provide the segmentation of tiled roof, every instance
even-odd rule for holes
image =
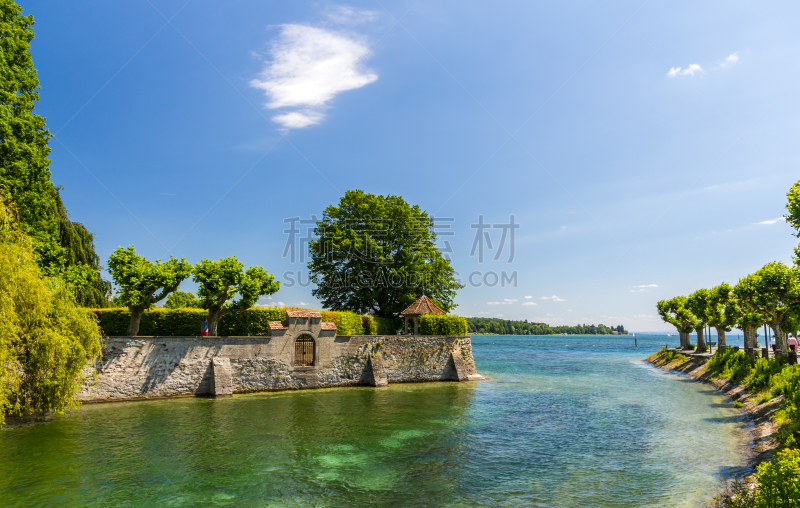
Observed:
[[[423,295],[406,309],[401,312],[401,315],[411,315],[434,314],[447,314],[433,303],[428,297]]]
[[[337,329],[335,323],[331,322],[322,322],[321,325],[321,329],[324,330],[331,330],[336,331]]]
[[[286,310],[287,318],[321,318],[321,314],[317,311],[299,310]]]
[[[284,326],[282,322],[280,321],[269,321],[269,326],[270,330],[286,330],[289,328],[285,326]]]

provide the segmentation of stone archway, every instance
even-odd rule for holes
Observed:
[[[315,341],[310,335],[301,335],[295,339],[294,346],[294,366],[311,366],[315,365]]]

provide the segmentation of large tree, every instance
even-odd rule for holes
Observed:
[[[791,188],[787,195],[788,201],[786,207],[789,213],[785,216],[787,221],[795,230],[795,236],[800,237],[800,181],[797,181]],[[800,246],[795,248],[795,256],[794,258],[795,266],[800,266]]]
[[[657,310],[662,320],[675,326],[679,333],[680,337],[681,349],[690,349],[690,333],[696,328],[697,320],[693,314],[686,307],[687,301],[687,297],[683,296],[678,296],[671,299],[657,302]]]
[[[455,307],[454,300],[457,290],[465,287],[457,281],[451,264],[436,247],[433,218],[418,206],[409,204],[400,196],[381,196],[355,190],[346,192],[338,204],[327,207],[322,218],[317,224],[318,240],[310,242],[311,258],[308,266],[316,287],[312,292],[328,309],[345,310],[382,317],[395,317],[424,293],[447,313]]]
[[[130,336],[136,336],[138,332],[141,318],[145,310],[155,303],[163,299],[178,288],[181,282],[190,276],[192,271],[192,266],[182,258],[179,260],[170,256],[169,260],[163,263],[157,259],[155,263],[144,257],[136,254],[133,245],[126,248],[119,247],[111,255],[108,263],[109,271],[114,281],[120,288],[119,300],[123,305],[127,305],[131,312],[131,318],[126,334]]]
[[[718,346],[722,347],[726,346],[726,332],[730,332],[737,323],[740,315],[740,310],[735,299],[732,286],[726,283],[723,283],[709,290],[707,315],[709,325],[716,329],[718,337]]]
[[[254,305],[261,296],[275,294],[280,288],[280,282],[274,280],[274,276],[260,266],[252,266],[244,271],[244,264],[235,257],[231,256],[217,261],[204,259],[194,267],[194,281],[200,283],[197,294],[203,308],[208,310],[209,336],[216,336],[218,323],[223,316],[232,311],[246,310]],[[230,300],[237,295],[238,299]]]
[[[83,369],[95,359],[101,350],[100,331],[95,321],[85,310],[76,305],[71,289],[60,279],[45,276],[37,264],[32,240],[19,230],[19,223],[11,205],[0,199],[0,427],[4,422],[4,416],[9,413],[22,415],[28,413],[62,412],[65,408],[79,404],[76,396],[83,378]]]
[[[704,288],[695,291],[688,296],[685,306],[695,316],[695,329],[697,336],[697,351],[704,351],[706,347],[704,336],[705,326],[710,323],[712,318],[710,300],[711,302],[711,294],[709,290]]]
[[[70,283],[80,304],[88,306],[106,306],[111,284],[101,279],[99,274],[100,264],[93,245],[93,237],[82,224],[70,221],[69,216],[61,200],[61,187],[56,188],[51,181],[48,140],[52,137],[46,128],[45,119],[34,112],[39,96],[40,85],[30,52],[30,43],[34,37],[32,16],[21,16],[22,8],[11,0],[0,0],[0,122],[0,190],[16,204],[16,212],[19,216],[19,229],[31,239],[37,261],[45,276],[57,276]]]
[[[741,303],[747,310],[761,314],[774,333],[777,348],[784,353],[788,352],[787,337],[785,331],[786,324],[800,309],[800,275],[797,268],[793,269],[780,262],[771,262],[754,273],[742,278],[734,288],[734,292]]]

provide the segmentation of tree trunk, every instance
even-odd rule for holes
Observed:
[[[131,308],[131,317],[126,333],[126,335],[130,337],[134,337],[138,334],[140,323],[144,310],[144,308]]]
[[[209,309],[208,320],[207,318],[209,329],[209,336],[217,336],[217,329],[218,323],[221,318],[223,314],[222,309]]]
[[[696,351],[699,352],[705,349],[705,342],[703,334],[704,330],[703,327],[698,327],[697,329],[696,327],[697,339],[697,347]]]
[[[776,345],[776,349],[781,351],[782,355],[788,353],[789,349],[786,335],[783,330],[781,324],[776,324],[771,326],[774,333]]]
[[[744,338],[744,348],[755,348],[757,341],[757,332],[755,326],[743,326]]]
[[[685,332],[679,332],[680,337],[681,349],[689,349],[690,339],[689,333]]]
[[[722,348],[726,346],[726,342],[725,329],[722,327],[715,327],[718,334],[717,349]]]

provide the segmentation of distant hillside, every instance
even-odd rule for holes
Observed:
[[[594,335],[629,334],[622,325],[610,327],[602,324],[596,325],[552,326],[545,323],[537,323],[525,321],[516,321],[493,318],[467,317],[469,332],[477,334],[486,333],[505,335],[550,335],[557,334],[580,335]]]

